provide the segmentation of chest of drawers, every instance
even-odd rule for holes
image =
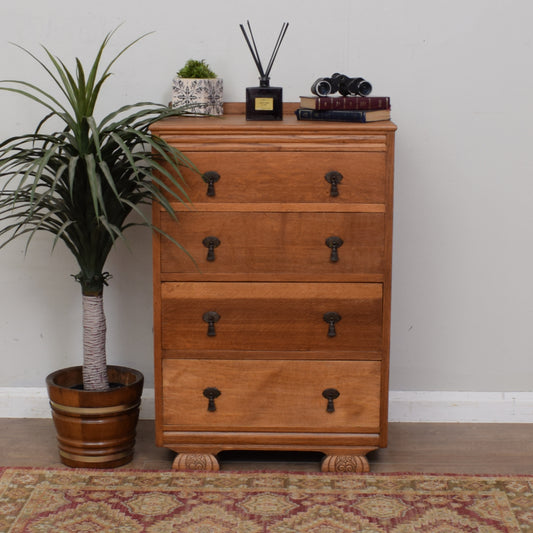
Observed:
[[[368,471],[367,452],[387,445],[387,423],[392,231],[394,124],[390,122],[364,124],[300,122],[288,114],[282,122],[249,122],[237,111],[218,118],[174,118],[155,124],[151,130],[186,154],[203,175],[183,171],[193,209],[175,203],[177,222],[154,204],[153,220],[188,251],[188,255],[167,239],[155,234],[153,243],[156,433],[156,442],[177,452],[174,469],[218,470],[217,454],[226,449],[316,451],[324,453],[323,471]]]

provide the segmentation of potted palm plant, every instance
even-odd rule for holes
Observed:
[[[181,181],[180,167],[193,166],[181,153],[151,133],[149,127],[154,121],[183,113],[184,109],[146,102],[124,106],[96,121],[95,109],[102,86],[111,74],[111,67],[123,53],[146,35],[141,36],[126,46],[105,66],[101,66],[103,53],[114,31],[105,37],[89,70],[76,58],[76,71],[72,72],[44,47],[45,61],[24,49],[48,74],[60,93],[57,97],[29,82],[8,79],[0,82],[0,90],[13,92],[37,102],[46,108],[46,114],[33,132],[9,138],[0,144],[0,236],[2,246],[24,235],[29,243],[38,230],[53,234],[53,246],[62,241],[73,255],[80,269],[73,277],[81,286],[83,309],[83,365],[55,371],[46,379],[62,463],[72,466],[112,467],[127,463],[132,457],[143,379],[142,373],[130,368],[108,365],[106,357],[106,323],[103,305],[103,292],[110,276],[105,270],[106,259],[117,241],[125,238],[125,230],[137,224],[162,232],[143,212],[142,205],[156,200],[174,217],[172,202],[189,202]],[[60,120],[61,128],[51,132],[44,131],[53,123]],[[130,218],[131,213],[136,213],[136,221]]]
[[[176,76],[173,80],[172,99],[172,106],[180,108],[184,106],[189,106],[189,112],[197,116],[208,115],[223,115],[223,79],[219,78],[204,60],[189,59],[182,68],[178,71]]]

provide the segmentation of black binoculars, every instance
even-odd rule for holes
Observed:
[[[354,96],[358,95],[363,96],[368,96],[372,90],[372,85],[367,81],[362,78],[351,78],[343,74],[335,73],[330,77],[318,78],[313,84],[310,91],[317,96],[326,96],[338,92],[345,97],[349,95]]]

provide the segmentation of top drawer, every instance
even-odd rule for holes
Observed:
[[[213,186],[214,195],[208,196],[208,184],[197,174],[187,169],[182,172],[187,184],[187,191],[193,203],[206,202],[259,202],[338,203],[381,204],[386,203],[386,154],[381,152],[193,152],[186,154],[203,175],[207,172],[216,172],[219,177]],[[339,195],[335,195],[335,186],[330,184],[325,177],[330,172],[340,173],[342,177],[336,188]]]

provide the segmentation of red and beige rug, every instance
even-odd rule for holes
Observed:
[[[533,532],[533,477],[391,474],[320,474],[229,472],[205,473],[154,471],[0,468],[0,533],[86,533],[90,532],[153,533],[355,533],[460,533]]]

